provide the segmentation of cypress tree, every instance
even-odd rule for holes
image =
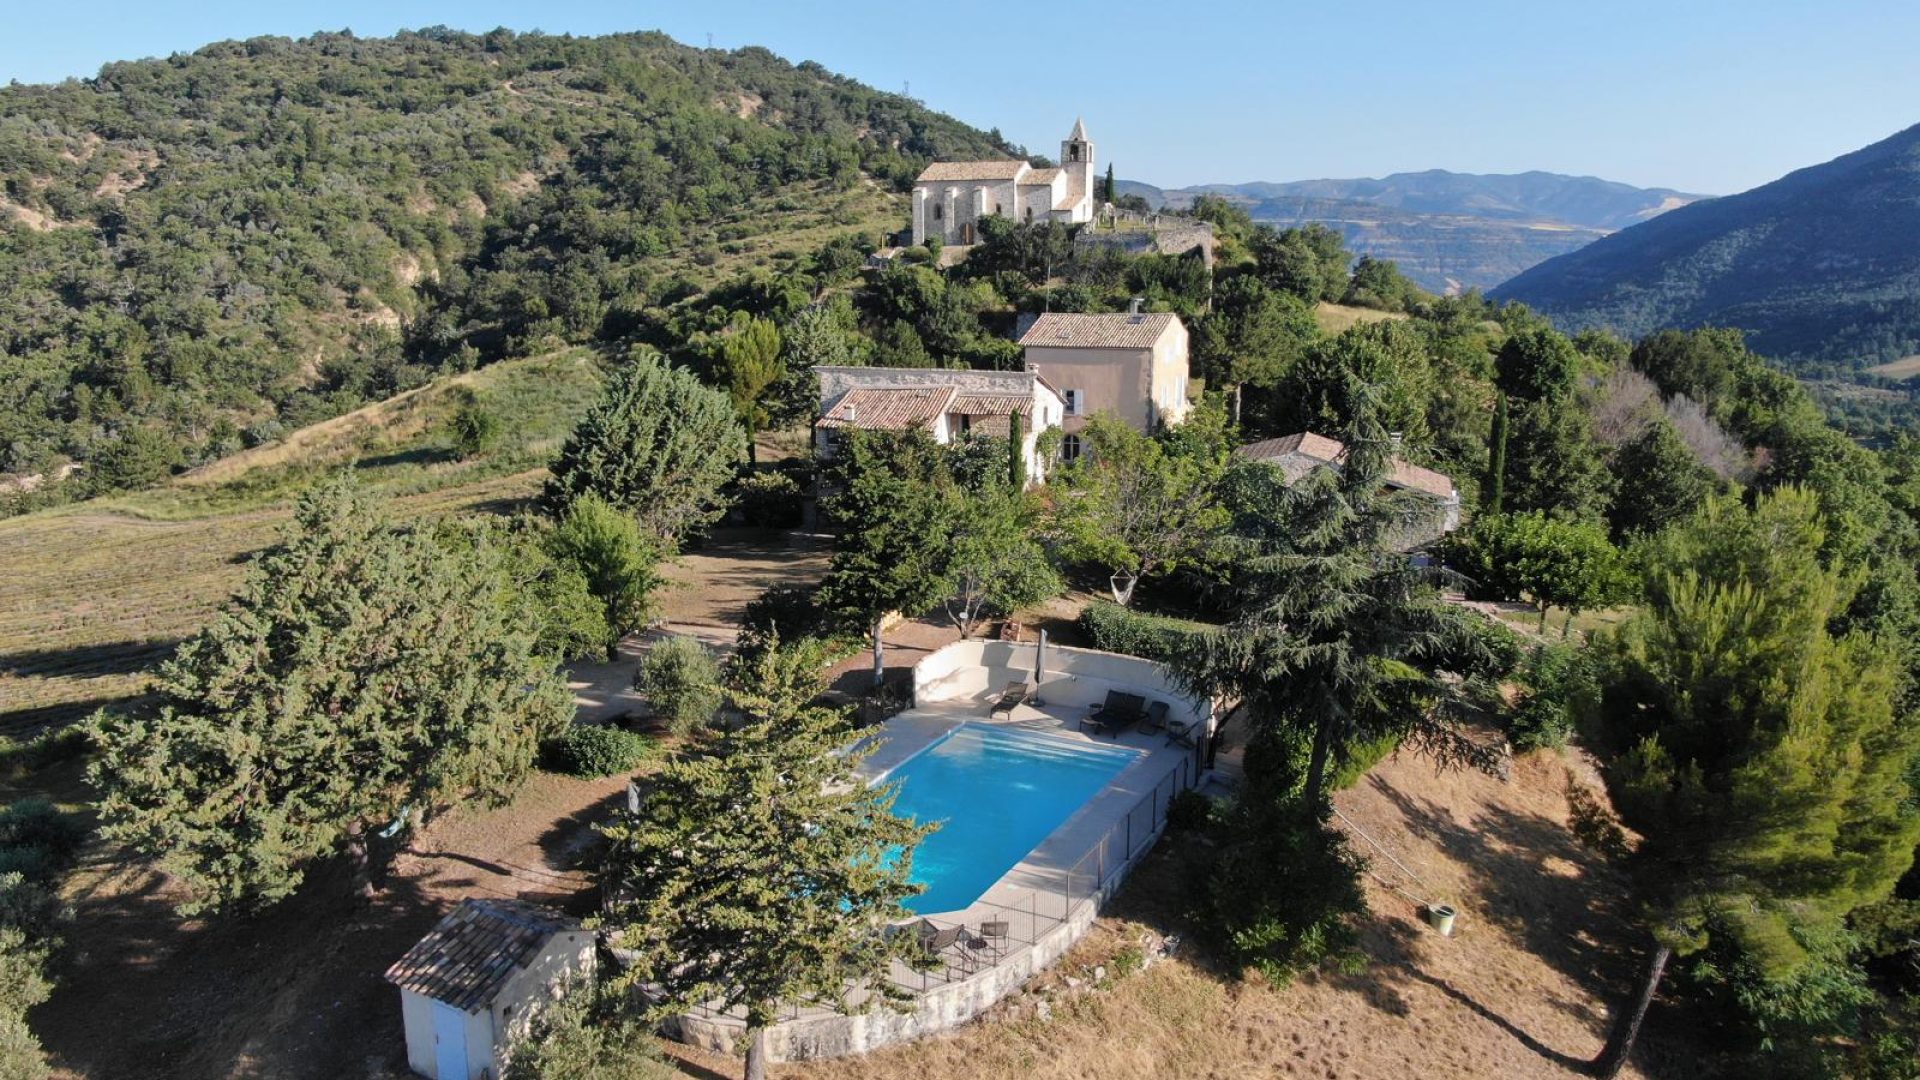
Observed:
[[[1104,182],[1103,200],[1110,205],[1117,202],[1117,186],[1113,164],[1109,163]]]
[[[1491,441],[1490,457],[1485,498],[1481,501],[1485,513],[1498,514],[1503,513],[1506,464],[1506,455],[1509,425],[1509,407],[1507,394],[1498,392]]]
[[[1009,483],[1012,489],[1017,492],[1024,490],[1026,483],[1026,465],[1023,449],[1024,437],[1022,416],[1017,410],[1009,415],[1009,452],[1008,473]]]

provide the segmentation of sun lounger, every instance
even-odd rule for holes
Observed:
[[[1148,704],[1141,725],[1141,732],[1148,733],[1169,731],[1170,708],[1167,702],[1155,700]]]
[[[1030,684],[1023,681],[1007,683],[996,702],[990,709],[989,718],[992,719],[1003,714],[1010,720],[1015,708],[1025,703],[1031,691]]]
[[[1139,695],[1111,690],[1103,703],[1080,721],[1079,729],[1083,731],[1092,726],[1095,735],[1105,735],[1114,738],[1141,719],[1146,703],[1144,698]]]

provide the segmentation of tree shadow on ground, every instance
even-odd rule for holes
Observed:
[[[90,678],[134,674],[150,669],[173,653],[180,641],[179,637],[158,639],[135,639],[51,648],[17,650],[0,655],[0,675],[20,677],[45,677]]]
[[[622,788],[562,818],[540,833],[537,843],[547,863],[557,869],[570,872],[591,872],[598,867],[604,844],[595,827],[609,821],[627,805],[628,793]]]
[[[29,1021],[58,1066],[85,1076],[226,1076],[256,1073],[318,1080],[353,1075],[405,1075],[406,1065],[398,998],[381,974],[441,917],[444,900],[426,894],[412,881],[396,878],[370,907],[356,908],[348,902],[346,868],[332,863],[317,868],[296,895],[255,915],[186,920],[175,912],[179,886],[146,862],[112,856],[94,860],[76,873],[74,930],[55,962],[55,990],[50,1000],[33,1011]]]

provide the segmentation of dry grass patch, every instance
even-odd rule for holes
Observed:
[[[1358,324],[1395,320],[1403,320],[1408,317],[1403,313],[1379,311],[1374,309],[1348,306],[1321,301],[1315,304],[1314,314],[1320,330],[1327,335],[1338,335]]]
[[[1920,355],[1913,355],[1866,369],[1867,373],[1891,379],[1906,379],[1920,373]]]

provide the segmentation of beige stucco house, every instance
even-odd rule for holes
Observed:
[[[591,978],[595,957],[595,935],[559,912],[519,901],[470,899],[463,901],[389,969],[385,978],[400,989],[409,1068],[432,1080],[477,1080],[500,1077],[511,1041],[523,1035],[534,1016],[573,980]]]
[[[1144,313],[1137,311],[1120,314],[1049,313],[1039,316],[1018,340],[1025,350],[1026,366],[1059,390],[1066,409],[1062,456],[1069,459],[1077,454],[1077,434],[1090,416],[1107,412],[1142,431],[1182,421],[1189,412],[1189,332],[1179,318],[1171,313]]]
[[[1385,482],[1388,489],[1414,492],[1432,501],[1435,513],[1426,521],[1415,525],[1406,536],[1400,537],[1397,545],[1406,548],[1418,547],[1458,528],[1461,522],[1461,497],[1451,478],[1445,474],[1413,464],[1394,456]],[[1249,444],[1234,451],[1238,457],[1271,465],[1281,470],[1290,484],[1318,468],[1340,469],[1346,450],[1340,441],[1310,432],[1302,432]]]
[[[1022,417],[1022,449],[1030,484],[1043,482],[1047,465],[1038,452],[1038,436],[1048,428],[1060,426],[1066,410],[1061,396],[1049,382],[1033,371],[1008,372],[938,369],[821,366],[815,369],[820,385],[820,417],[814,428],[816,455],[824,460],[833,457],[837,432],[847,428],[927,431],[937,443],[946,444],[974,432],[1006,439],[1014,413]]]
[[[978,241],[978,221],[989,216],[1005,217],[1026,225],[1056,220],[1070,224],[1091,221],[1095,210],[1095,147],[1079,119],[1062,144],[1059,167],[1038,169],[1023,159],[931,163],[915,181],[912,199],[912,243],[921,245],[932,235],[948,245],[970,245]]]

